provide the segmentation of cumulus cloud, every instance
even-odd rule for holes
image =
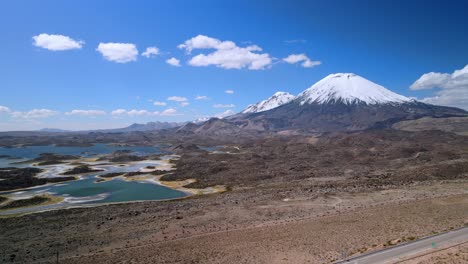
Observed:
[[[236,106],[233,104],[214,104],[213,107],[216,108],[233,108]]]
[[[207,96],[199,96],[201,95],[197,96],[196,95],[195,100],[207,100],[210,98]]]
[[[126,114],[128,112],[124,109],[117,109],[111,112],[111,114],[115,116],[122,115]]]
[[[156,106],[165,106],[168,104],[166,102],[156,101],[152,103]]]
[[[152,112],[147,110],[137,110],[135,109],[131,110],[121,109],[117,109],[111,112],[111,114],[115,117],[129,116],[133,117],[150,116],[171,116],[180,115],[175,108],[168,108],[161,112],[157,111]]]
[[[158,111],[152,112],[151,112],[147,110],[138,110],[134,109],[129,111],[126,113],[130,116],[145,116],[158,115],[159,113]]]
[[[178,48],[185,49],[186,53],[189,54],[196,49],[210,49],[215,50],[207,54],[199,54],[191,58],[188,63],[192,66],[202,67],[205,66],[214,66],[226,69],[238,69],[247,68],[251,70],[257,70],[264,69],[272,64],[272,59],[268,53],[259,53],[263,50],[256,45],[252,45],[245,47],[240,47],[231,41],[222,41],[218,39],[202,35],[199,35],[186,41],[182,44],[178,45]]]
[[[44,118],[50,117],[58,114],[58,112],[52,110],[46,109],[35,109],[25,112],[15,111],[11,112],[12,117],[17,118],[31,119]]]
[[[410,86],[410,90],[421,90],[439,88],[441,89],[436,92],[435,96],[422,99],[421,101],[428,103],[442,105],[451,106],[468,109],[468,64],[462,69],[456,70],[452,73],[442,73],[432,72],[424,74]]]
[[[71,38],[67,36],[62,35],[48,34],[43,33],[32,37],[34,46],[46,49],[53,51],[60,51],[76,49],[80,49],[84,46],[84,41],[78,41]]]
[[[450,90],[442,90],[436,93],[436,95],[432,97],[423,98],[421,101],[426,103],[438,105],[450,106],[460,108],[467,110],[468,110],[468,91],[467,89],[461,90],[463,89],[452,89]]]
[[[99,43],[98,47],[96,50],[101,53],[106,60],[115,62],[120,63],[126,63],[138,60],[137,59],[138,51],[135,44],[129,43]]]
[[[134,117],[137,116],[155,116],[161,114],[157,111],[151,112],[152,111],[144,110],[139,110],[135,109],[131,110],[121,109],[117,109],[113,111],[110,114],[116,117],[120,117],[125,115]]]
[[[170,96],[172,97],[168,97],[167,100],[171,101],[180,102],[185,102],[189,100],[185,97],[177,96]]]
[[[186,97],[176,96],[172,96],[167,98],[168,101],[173,101],[179,103],[180,106],[184,107],[189,105],[188,99]]]
[[[232,90],[225,90],[225,93],[228,94],[234,94],[234,91]]]
[[[450,80],[451,78],[451,74],[443,73],[430,72],[430,73],[423,74],[420,78],[413,83],[410,87],[411,90],[418,90],[431,89],[435,87],[442,87],[446,85]]]
[[[216,114],[215,117],[220,118],[224,118],[228,116],[230,116],[236,113],[232,110],[230,109],[228,110],[227,110],[221,113]]]
[[[321,61],[312,61],[306,54],[302,53],[303,54],[292,54],[282,60],[290,64],[295,64],[301,62],[302,62],[301,65],[302,67],[309,68],[320,65],[321,63]]]
[[[167,60],[166,59],[166,63],[167,63],[171,65],[176,67],[180,67],[181,66],[180,64],[180,60],[177,59],[173,57],[171,58]]]
[[[169,108],[165,110],[160,113],[161,116],[172,116],[179,115],[179,114],[176,109],[172,108]]]
[[[106,115],[106,112],[101,110],[86,110],[76,109],[69,112],[66,112],[65,115],[69,115],[86,116],[93,117],[97,116]]]
[[[158,48],[154,46],[152,47],[150,47],[146,48],[146,49],[141,55],[147,58],[150,58],[155,57],[160,54],[160,52]]]
[[[11,111],[9,107],[4,106],[0,106],[0,113],[10,113]]]

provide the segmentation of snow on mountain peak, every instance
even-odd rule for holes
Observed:
[[[295,96],[289,93],[285,92],[277,92],[269,98],[258,103],[249,105],[242,113],[256,113],[261,112],[272,109],[289,102],[293,100]]]
[[[338,73],[329,75],[301,93],[296,97],[296,101],[300,103],[301,105],[315,103],[321,104],[333,102],[342,102],[346,104],[358,103],[375,104],[401,103],[410,102],[411,99],[393,92],[356,74],[350,73]]]

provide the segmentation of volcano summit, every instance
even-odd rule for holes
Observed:
[[[427,104],[411,99],[393,92],[384,87],[353,73],[337,73],[329,75],[302,92],[296,98],[272,108],[253,111],[251,105],[240,114],[235,115],[224,120],[240,127],[260,129],[268,131],[295,130],[306,130],[313,132],[354,131],[375,128],[382,128],[389,127],[396,122],[424,117],[437,117],[466,116],[467,112],[461,109]],[[272,99],[270,98],[254,106],[259,106]]]

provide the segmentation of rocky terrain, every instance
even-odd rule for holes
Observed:
[[[163,177],[162,180],[174,180],[197,179],[190,187],[203,187],[218,185],[256,187],[268,184],[288,182],[290,184],[297,181],[305,190],[309,186],[302,180],[329,177],[346,180],[346,182],[334,181],[330,188],[352,191],[371,189],[387,186],[397,186],[403,184],[410,184],[417,181],[461,179],[466,177],[468,172],[468,143],[465,137],[438,131],[429,131],[416,133],[391,130],[377,130],[366,132],[328,134],[320,137],[303,137],[275,138],[260,140],[251,144],[239,145],[237,153],[221,152],[215,154],[197,151],[186,151],[176,163],[176,171]]]
[[[22,263],[50,263],[58,260],[62,263],[328,263],[354,255],[383,248],[466,225],[468,221],[468,167],[467,112],[461,109],[431,105],[409,99],[357,75],[331,74],[297,96],[279,94],[250,107],[242,113],[221,119],[213,118],[205,122],[189,123],[157,130],[122,132],[111,131],[75,132],[0,132],[0,146],[9,147],[52,144],[78,146],[102,143],[124,146],[152,146],[163,143],[167,152],[177,154],[171,160],[176,170],[150,172],[159,183],[189,190],[192,195],[182,199],[154,202],[147,201],[51,211],[0,219],[0,261]],[[38,179],[33,176],[37,171],[10,168],[0,170],[0,187],[13,181],[19,187],[33,186]],[[142,157],[123,150],[100,157],[99,162],[125,162],[146,159],[160,160],[160,155]],[[101,180],[118,176],[137,179],[147,171],[103,174]],[[37,162],[60,163],[68,158],[42,155]],[[91,168],[78,164],[68,174],[87,173]]]
[[[73,168],[62,173],[62,175],[75,175],[87,173],[98,172],[104,171],[100,169],[95,169],[91,168],[87,165],[80,165]]]
[[[52,165],[64,163],[64,161],[74,160],[79,158],[77,156],[69,155],[61,155],[53,153],[41,153],[38,157],[31,160],[28,160],[19,162],[20,164],[35,163],[40,166],[48,165]]]
[[[415,120],[409,120],[400,122],[393,125],[393,128],[408,131],[417,131],[436,130],[440,130],[454,133],[462,135],[468,135],[468,117],[461,117],[439,118],[435,118],[428,117]]]
[[[175,161],[176,170],[161,177],[163,181],[195,179],[186,187],[201,188],[217,185],[227,186],[228,191],[220,194],[202,195],[172,201],[131,203],[53,211],[0,219],[0,247],[3,251],[3,262],[53,262],[59,254],[60,263],[107,263],[126,262],[151,263],[292,263],[328,263],[343,257],[381,248],[464,225],[468,222],[466,190],[468,186],[468,142],[464,136],[442,131],[431,131],[412,132],[388,129],[304,136],[280,136],[264,137],[250,142],[220,146],[211,152],[189,142],[173,144],[172,150],[181,156]]]
[[[445,249],[441,249],[436,252],[428,254],[424,254],[423,256],[416,257],[406,260],[401,263],[408,264],[423,264],[440,263],[461,264],[468,263],[468,243],[464,243],[466,244],[458,245]]]
[[[5,191],[32,187],[42,185],[49,183],[54,183],[75,180],[75,177],[71,176],[60,177],[48,178],[40,178],[34,177],[43,170],[36,168],[0,168],[0,191]]]

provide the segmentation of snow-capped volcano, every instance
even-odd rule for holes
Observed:
[[[245,114],[248,113],[256,113],[266,111],[277,107],[287,103],[291,101],[295,98],[295,96],[289,93],[285,92],[276,92],[275,94],[267,99],[257,103],[249,105],[246,109],[241,112]]]
[[[225,121],[242,128],[259,129],[269,131],[300,131],[305,130],[315,132],[354,131],[369,129],[388,128],[398,121],[428,117],[467,116],[467,112],[460,109],[426,104],[395,93],[379,85],[353,73],[337,73],[329,75],[316,83],[295,97],[287,93],[278,93],[266,100],[250,106],[239,115],[233,115]]]
[[[316,83],[298,95],[295,101],[300,103],[302,105],[315,103],[319,104],[332,103],[338,103],[340,102],[346,104],[363,103],[371,105],[375,104],[406,103],[412,101],[412,100],[404,96],[395,93],[379,85],[353,73],[337,73],[335,74],[331,74]]]

